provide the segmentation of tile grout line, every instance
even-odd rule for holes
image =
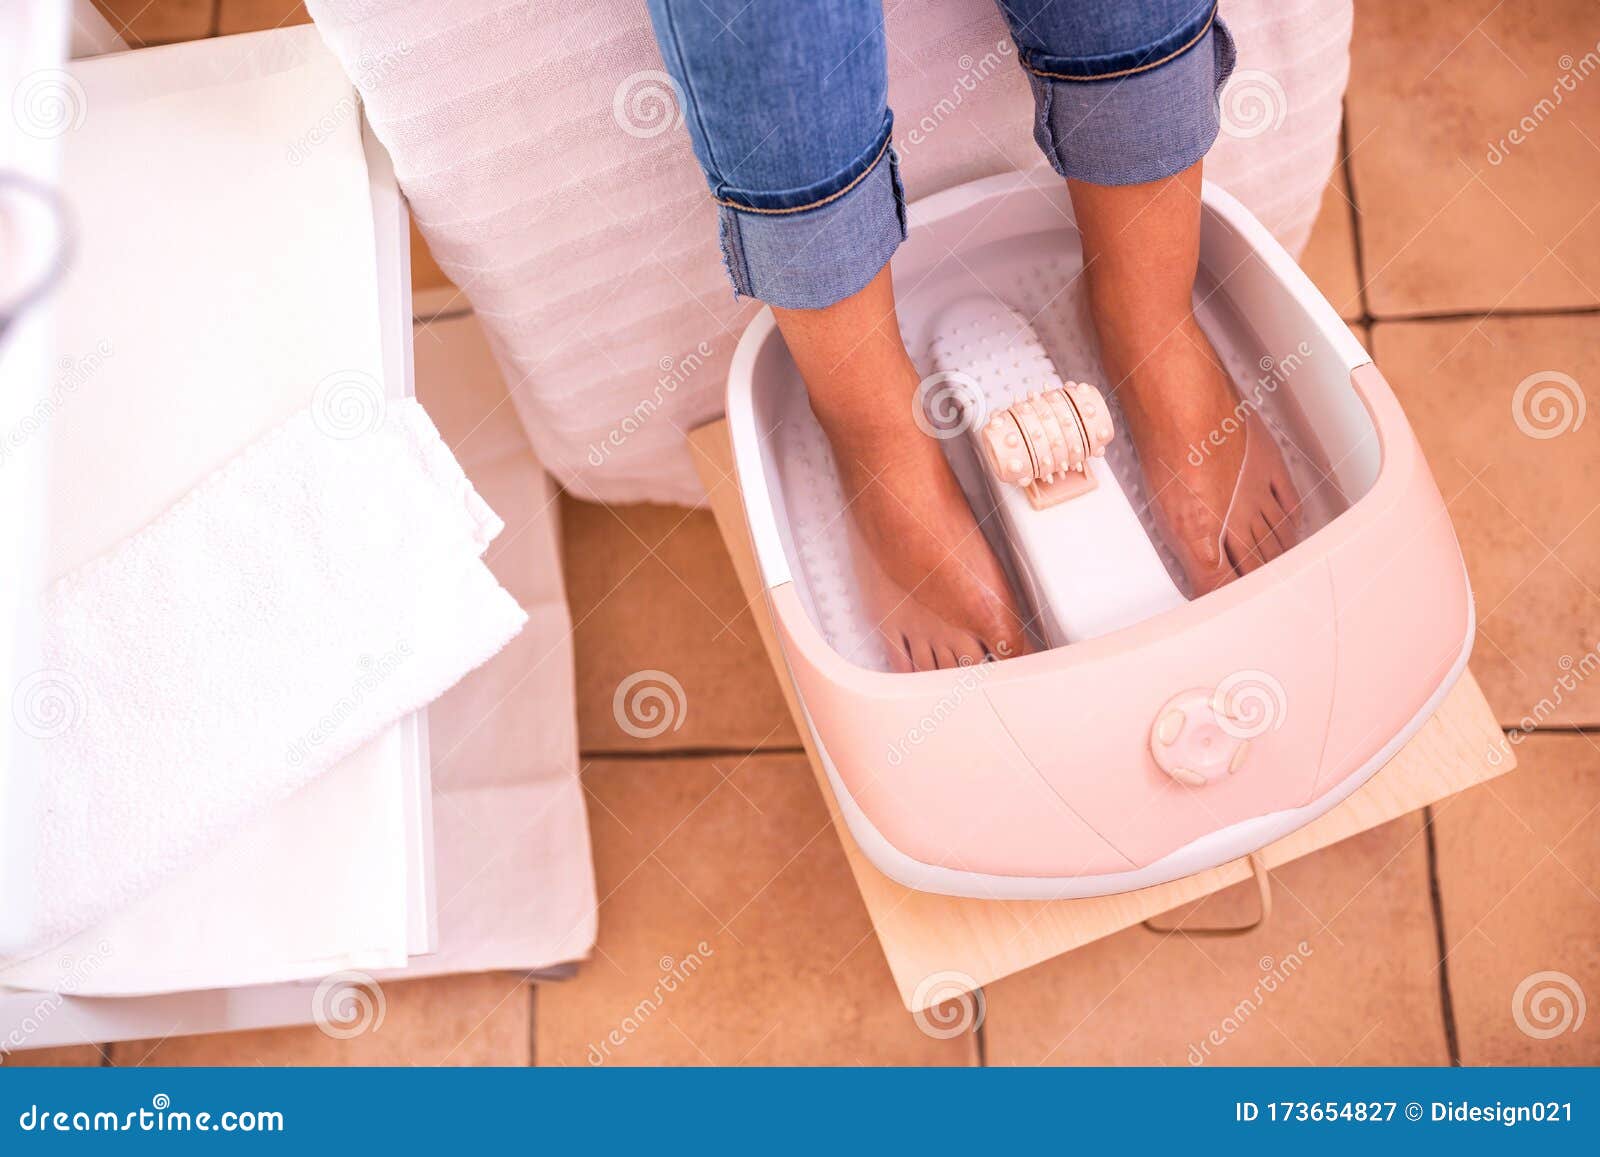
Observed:
[[[1449,963],[1442,905],[1442,893],[1439,875],[1434,811],[1431,805],[1424,808],[1424,830],[1430,902],[1434,926],[1436,947],[1439,957],[1438,971],[1441,1012],[1450,1067],[1461,1067],[1461,1055],[1450,980]]]
[[[734,746],[714,746],[650,749],[583,749],[579,751],[580,761],[608,760],[635,761],[669,761],[687,759],[741,758],[771,755],[803,755],[807,753],[802,745],[778,745],[753,748]]]
[[[1590,724],[1541,724],[1533,728],[1524,729],[1518,724],[1511,724],[1506,730],[1519,732],[1524,738],[1544,734],[1573,736],[1600,735],[1600,725]]]
[[[1365,315],[1357,322],[1368,324],[1427,323],[1444,323],[1467,320],[1478,320],[1579,317],[1600,315],[1600,305],[1585,306],[1523,307],[1504,309],[1448,311]]]
[[[1346,99],[1340,129],[1341,160],[1348,186],[1361,321],[1371,336],[1375,323],[1402,322],[1443,322],[1495,318],[1590,316],[1600,313],[1600,307],[1541,308],[1477,311],[1472,310],[1376,316],[1371,307],[1365,261],[1363,227],[1356,178],[1350,160],[1348,103]],[[1439,986],[1441,1013],[1449,1061],[1451,1067],[1461,1067],[1462,1063],[1458,1029],[1452,993],[1439,871],[1434,809],[1431,805],[1424,808],[1424,829],[1430,904],[1439,959]],[[1557,733],[1585,734],[1592,730],[1581,725],[1538,729]]]
[[[989,1067],[987,1032],[987,1016],[979,1020],[974,1029],[977,1067],[984,1068]],[[987,1008],[986,993],[981,985],[977,991],[977,999],[980,1003],[978,1007]]]
[[[1355,323],[1371,328],[1374,324],[1445,322],[1468,320],[1588,316],[1600,315],[1600,305],[1514,307],[1509,309],[1420,311],[1409,313],[1375,313],[1371,305],[1365,255],[1363,221],[1355,174],[1351,162],[1349,114],[1347,100],[1342,103],[1340,131],[1340,165],[1343,169],[1348,190],[1348,212],[1350,219],[1360,307]]]
[[[1342,98],[1339,135],[1340,165],[1344,172],[1348,193],[1348,211],[1352,232],[1352,242],[1360,310],[1360,323],[1367,327],[1370,341],[1371,326],[1374,320],[1370,305],[1363,247],[1363,229],[1356,182],[1351,161],[1348,98]]]

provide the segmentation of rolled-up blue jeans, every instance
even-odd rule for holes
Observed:
[[[824,308],[861,290],[877,275],[906,235],[906,216],[887,100],[886,48],[881,0],[648,0],[664,63],[678,86],[694,149],[720,210],[721,244],[735,293],[789,309]],[[1234,45],[1211,0],[999,0],[1035,98],[1035,139],[1059,174],[1098,185],[1151,182],[1188,169],[1207,152],[1219,129],[1218,92],[1234,66]]]

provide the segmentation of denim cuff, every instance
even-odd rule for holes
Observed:
[[[1236,52],[1232,36],[1213,8],[1155,43],[1135,50],[1093,57],[1068,58],[1026,53],[1021,56],[1036,100],[1035,139],[1060,175],[1100,185],[1124,185],[1150,182],[1181,172],[1202,158],[1214,142],[1220,127],[1218,94],[1234,68]]]
[[[831,305],[863,289],[887,262],[907,234],[904,198],[896,157],[891,145],[892,119],[887,118],[881,138],[851,166],[822,183],[804,189],[760,193],[724,188],[716,189],[725,264],[736,293],[782,308],[815,309]]]

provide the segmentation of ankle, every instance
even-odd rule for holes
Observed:
[[[892,444],[906,441],[920,433],[912,417],[919,381],[914,367],[907,358],[904,363],[886,366],[869,378],[856,375],[835,378],[820,386],[808,388],[811,410],[832,444]]]
[[[1191,279],[1153,278],[1147,269],[1125,269],[1103,261],[1089,267],[1088,296],[1091,314],[1102,338],[1141,344],[1155,344],[1176,329],[1193,321],[1193,287]]]
[[[1136,288],[1090,293],[1090,309],[1095,328],[1102,345],[1121,350],[1152,351],[1196,324],[1190,299],[1160,300],[1144,295]]]

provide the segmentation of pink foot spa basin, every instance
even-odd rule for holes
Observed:
[[[965,897],[1040,900],[1104,895],[1164,883],[1249,854],[1324,814],[1373,775],[1434,712],[1465,667],[1475,628],[1471,591],[1445,505],[1398,403],[1366,351],[1272,236],[1230,195],[1206,185],[1195,312],[1234,383],[1241,404],[1211,439],[1244,438],[1240,479],[1278,458],[1300,500],[1294,545],[1230,583],[1197,596],[1159,522],[1094,345],[1071,206],[1062,183],[1011,173],[953,189],[912,205],[912,237],[892,258],[904,339],[924,378],[915,417],[940,444],[1024,611],[1030,649],[977,664],[911,671],[881,629],[838,473],[770,311],[760,313],[742,336],[729,373],[728,418],[744,508],[777,638],[821,762],[853,839],[883,873],[913,889]]]

